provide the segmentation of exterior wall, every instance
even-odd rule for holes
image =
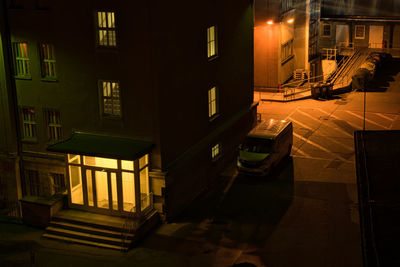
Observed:
[[[287,10],[282,7],[283,2],[274,0],[261,0],[255,2],[255,17],[254,40],[254,80],[255,90],[263,90],[276,89],[282,84],[291,78],[295,69],[303,69],[307,68],[305,58],[305,46],[308,44],[305,42],[306,32],[306,21],[305,17],[306,9],[306,1],[293,1],[293,5]],[[282,45],[291,40],[293,40],[293,56],[285,60],[281,53]],[[265,23],[270,20],[274,20],[274,25],[269,25]],[[288,19],[294,19],[294,23],[288,23]]]
[[[392,47],[395,48],[400,48],[400,24],[398,25],[394,25],[393,28],[393,38]]]
[[[13,107],[13,86],[12,81],[10,78],[11,64],[9,56],[10,51],[8,47],[9,33],[7,30],[7,18],[3,3],[2,1],[0,4],[0,209],[5,207],[10,203],[16,203],[21,196],[19,180],[19,162],[17,140],[16,136],[17,136],[15,124],[15,113]]]
[[[151,154],[151,184],[158,210],[175,214],[205,187],[226,164],[228,159],[251,126],[255,117],[255,109],[250,107],[253,101],[253,1],[198,1],[198,12],[187,12],[187,3],[181,0],[166,2],[161,0],[140,2],[121,1],[52,1],[49,9],[37,9],[31,0],[25,8],[9,8],[11,42],[27,42],[32,79],[16,79],[18,107],[33,107],[35,111],[37,134],[37,141],[22,140],[22,155],[24,169],[38,171],[43,195],[52,195],[51,183],[48,179],[50,173],[65,174],[64,155],[46,152],[46,147],[52,143],[48,139],[43,109],[51,108],[60,110],[63,140],[69,138],[74,130],[125,137],[153,142],[155,147]],[[99,79],[120,81],[122,114],[121,119],[102,118],[100,92],[97,84]],[[116,17],[117,49],[100,49],[96,47],[95,15],[97,10],[114,11]],[[57,81],[50,81],[41,79],[39,47],[40,43],[52,43],[55,47],[57,75]],[[211,61],[207,59],[206,28],[216,24],[218,32],[218,57]],[[218,116],[210,120],[208,116],[208,89],[214,85],[218,87]],[[220,142],[224,150],[217,162],[210,161],[211,145]],[[198,155],[186,157],[188,151],[199,151]],[[227,13],[226,6],[231,6]]]
[[[238,114],[219,129],[207,136],[199,143],[184,154],[179,161],[170,166],[169,171],[166,177],[166,183],[164,211],[168,220],[180,213],[200,193],[208,188],[212,188],[221,181],[222,177],[219,176],[226,166],[234,161],[237,154],[237,147],[242,141],[255,124],[257,106],[253,105],[238,112]],[[219,142],[221,149],[221,157],[214,161],[211,158],[211,151],[212,145]]]
[[[324,31],[323,30],[323,25],[327,24],[331,25],[331,36],[324,36],[320,35],[320,50],[322,53],[322,48],[333,48],[337,45],[336,42],[336,25],[349,25],[350,28],[349,33],[349,42],[354,44],[355,47],[369,47],[370,38],[369,33],[370,35],[370,26],[383,26],[383,40],[386,41],[387,47],[390,43],[391,37],[391,27],[392,27],[389,23],[369,22],[353,22],[335,21],[332,19],[328,19],[330,20],[325,20],[321,22],[320,27],[320,32]],[[364,38],[360,39],[355,37],[355,30],[358,25],[365,26],[365,34]],[[394,40],[398,37],[396,37],[396,26],[392,26],[394,27],[393,34],[393,43],[398,42]]]
[[[151,17],[152,27],[157,30],[162,23],[171,31],[165,32],[154,31],[153,39],[155,43],[160,44],[155,51],[155,56],[158,60],[156,67],[157,81],[161,83],[159,87],[159,98],[166,101],[160,101],[161,120],[160,120],[162,164],[161,172],[165,172],[165,207],[168,214],[175,214],[189,203],[191,199],[200,193],[208,182],[208,177],[214,177],[218,166],[210,160],[212,145],[221,142],[222,152],[220,159],[222,163],[229,154],[224,152],[237,147],[239,142],[231,142],[224,139],[223,135],[227,130],[225,125],[235,117],[244,109],[248,111],[253,101],[253,8],[250,1],[242,1],[234,2],[225,0],[216,2],[212,1],[199,1],[197,12],[186,12],[186,5],[161,1],[157,3],[158,7]],[[207,60],[206,29],[212,25],[216,25],[218,34],[218,56],[211,60]],[[208,115],[208,91],[212,86],[217,86],[218,104],[218,115],[210,119]],[[251,124],[251,120],[240,120],[240,129],[248,129]],[[233,139],[244,134],[242,130],[240,132],[230,131]],[[164,11],[169,8],[175,10],[180,16],[174,16]],[[229,12],[223,12],[229,4]],[[185,41],[177,43],[183,36]],[[188,20],[192,23],[181,23]],[[155,183],[161,181],[154,179]]]
[[[254,28],[254,85],[256,90],[261,90],[265,88],[277,88],[279,83],[278,68],[278,64],[280,64],[280,60],[278,56],[280,52],[280,47],[278,41],[270,41],[273,40],[279,40],[279,29],[280,29],[279,25],[271,25],[263,24],[265,25],[260,25]]]

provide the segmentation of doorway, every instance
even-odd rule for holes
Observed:
[[[382,48],[383,44],[383,38],[384,26],[371,25],[369,28],[369,47],[372,48]]]
[[[148,171],[148,155],[145,155],[139,159],[135,160],[121,160],[106,158],[68,154],[68,161],[69,187],[69,200],[71,207],[99,213],[119,215],[120,214],[142,211],[150,206],[150,201],[151,196]]]
[[[337,25],[336,26],[336,42],[337,46],[342,47],[348,47],[349,43],[349,25],[339,24]]]

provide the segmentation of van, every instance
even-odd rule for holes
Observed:
[[[283,120],[269,119],[271,120],[262,121],[253,129],[249,132],[244,141],[239,147],[239,151],[237,161],[237,166],[240,173],[263,176],[267,175],[273,167],[277,165],[284,157],[290,155],[293,142],[293,129],[292,122]]]

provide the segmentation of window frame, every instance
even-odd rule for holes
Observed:
[[[294,48],[293,46],[294,42],[294,38],[293,38],[281,45],[281,64],[283,64],[290,60],[290,59],[294,57]],[[289,49],[289,51],[287,54],[287,49]]]
[[[208,117],[210,121],[211,121],[216,118],[219,114],[219,106],[218,101],[219,97],[218,92],[219,91],[217,85],[216,87],[215,85],[210,87],[207,92],[208,100]],[[213,88],[215,92],[214,93],[215,97],[216,98],[212,99],[212,92]]]
[[[96,46],[97,48],[108,49],[116,49],[118,46],[117,35],[118,37],[117,31],[116,14],[115,10],[109,10],[103,9],[105,10],[95,10],[95,16],[94,14],[95,21],[95,25],[96,31],[95,29],[96,37]],[[99,19],[99,13],[105,13],[106,17],[106,26],[104,27],[100,26]],[[104,37],[107,36],[107,44],[102,44],[100,40],[100,32],[105,30],[106,34],[102,36]],[[114,23],[113,27],[111,27],[107,24],[109,24],[108,18],[109,20],[108,13],[112,13],[113,15],[113,23]],[[113,32],[113,37],[114,41],[111,45],[110,43],[110,39],[109,32]]]
[[[56,59],[55,52],[55,48],[54,44],[50,43],[40,43],[39,46],[39,51],[41,68],[41,72],[42,80],[51,81],[57,81],[58,79],[57,74]],[[47,56],[49,55],[49,51],[48,47],[51,47],[52,51],[52,58],[45,58],[43,47],[44,45],[48,48],[46,50]],[[48,71],[54,73],[54,75],[48,75],[46,69],[46,64],[49,64],[49,66],[52,66],[53,71]],[[51,69],[50,67],[48,68]]]
[[[31,68],[31,60],[29,56],[29,47],[28,42],[22,41],[18,41],[16,42],[12,42],[12,46],[14,65],[14,77],[17,79],[32,79]],[[21,55],[20,45],[26,44],[26,56],[19,56],[20,53]],[[22,66],[23,72],[20,73],[18,70],[20,64],[17,62],[22,62]]]
[[[101,105],[100,112],[102,117],[104,118],[108,118],[121,119],[122,117],[122,101],[121,86],[119,81],[117,80],[109,80],[101,79],[99,80],[98,81],[98,85],[100,92],[100,101]],[[108,97],[106,98],[111,100],[112,110],[114,110],[113,105],[114,104],[113,97],[113,89],[112,84],[115,84],[114,83],[118,85],[118,94],[119,110],[119,114],[114,114],[114,112],[110,113],[106,113],[105,110],[105,104],[104,99],[105,101],[104,90],[104,83],[111,83],[111,96],[106,96]]]
[[[62,140],[62,132],[61,115],[60,111],[56,109],[44,109],[44,116],[46,124],[46,129],[48,141],[52,143]],[[58,123],[56,122],[50,122],[50,113],[52,113],[56,115],[58,115]],[[55,130],[53,131],[57,137],[55,138],[54,139],[52,135],[51,132],[52,127]]]
[[[361,40],[365,39],[365,32],[366,28],[365,25],[355,25],[354,32],[354,38],[357,39]],[[363,30],[362,31],[363,34],[362,37],[358,37],[357,34],[357,28],[360,28],[358,27],[362,27]]]
[[[207,56],[207,58],[209,61],[213,60],[218,57],[218,27],[215,25],[211,25],[207,27],[206,32]],[[213,36],[210,34],[212,28],[214,29],[213,32],[214,33]],[[212,44],[214,44],[214,51],[212,51]],[[211,37],[215,38],[211,39]]]
[[[24,106],[20,108],[21,120],[21,125],[22,141],[35,142],[37,142],[38,134],[37,122],[36,111],[34,107],[33,107]],[[29,110],[28,112],[32,115],[29,120],[25,120],[25,110]],[[25,125],[29,125],[28,126],[32,135],[26,135],[25,126]]]
[[[322,23],[321,28],[321,37],[325,37],[327,38],[332,36],[332,25],[329,23]],[[325,26],[328,26],[329,28],[329,35],[326,35],[325,32]]]
[[[211,148],[211,160],[213,161],[217,161],[221,156],[221,143],[219,142],[217,143],[215,143]]]

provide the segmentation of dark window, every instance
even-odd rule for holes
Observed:
[[[56,61],[55,57],[54,46],[51,44],[41,44],[40,47],[41,62],[42,70],[42,77],[45,78],[52,79],[56,79],[57,74],[56,71]]]
[[[66,190],[66,182],[64,174],[50,173],[50,178],[51,176],[53,188],[55,193],[62,192]]]
[[[44,115],[45,113],[46,124],[48,136],[49,141],[56,141],[61,140],[62,135],[61,128],[60,113],[58,110],[54,110],[48,109],[49,110],[45,110]]]
[[[323,24],[323,36],[326,37],[330,37],[331,35],[331,25],[329,24]]]
[[[24,180],[22,188],[23,194],[25,196],[40,196],[40,186],[39,175],[38,171],[32,170],[25,170],[24,175]]]
[[[22,109],[22,118],[23,138],[26,139],[36,139],[37,135],[36,124],[35,112],[34,108],[30,107],[25,107],[23,108]]]

